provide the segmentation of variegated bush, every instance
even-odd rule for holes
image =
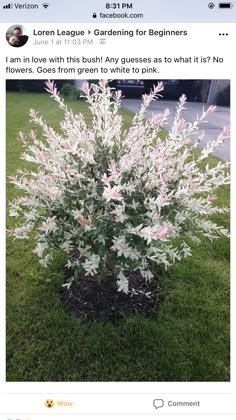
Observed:
[[[22,154],[22,159],[36,164],[34,170],[18,170],[18,174],[9,178],[16,188],[24,192],[10,204],[10,216],[20,220],[20,224],[10,231],[16,239],[28,239],[32,234],[37,244],[33,251],[39,258],[42,265],[47,267],[53,257],[53,250],[61,248],[66,256],[66,265],[74,270],[76,279],[83,274],[102,280],[113,274],[118,286],[118,291],[129,292],[128,273],[139,269],[146,282],[153,278],[152,268],[155,264],[167,267],[191,254],[191,243],[205,236],[212,240],[222,235],[228,236],[228,230],[211,222],[211,216],[217,213],[226,213],[228,208],[214,206],[215,191],[218,187],[229,183],[229,162],[220,161],[215,167],[203,163],[209,154],[229,137],[229,128],[224,128],[223,132],[204,147],[198,157],[194,157],[193,150],[201,139],[200,125],[215,109],[212,105],[191,123],[184,120],[182,114],[186,104],[186,97],[182,95],[177,106],[172,128],[167,132],[164,140],[160,138],[160,132],[169,115],[168,109],[147,119],[146,110],[152,100],[156,100],[163,87],[162,82],[155,86],[149,95],[144,95],[140,110],[134,117],[130,129],[124,130],[122,117],[119,111],[121,104],[121,92],[109,88],[107,81],[100,81],[99,85],[84,83],[82,89],[91,112],[91,124],[86,123],[82,113],[74,114],[64,103],[53,82],[47,81],[47,90],[65,113],[58,132],[51,128],[36,111],[30,110],[30,120],[40,128],[40,136],[32,130],[26,135],[20,132],[19,137],[25,150]]]

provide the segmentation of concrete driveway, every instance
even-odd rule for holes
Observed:
[[[199,147],[203,148],[207,143],[215,138],[222,130],[224,126],[230,124],[230,108],[226,107],[221,107],[219,106],[215,112],[209,115],[207,123],[202,123],[198,126],[205,131],[205,135],[199,146]],[[164,109],[168,108],[171,113],[167,123],[164,127],[168,129],[171,128],[172,123],[174,115],[175,115],[176,101],[156,100],[151,103],[149,107],[147,112],[147,116],[149,117],[157,113],[163,112]],[[196,114],[200,115],[202,111],[203,105],[206,110],[207,105],[205,104],[193,102],[189,102],[186,107],[187,108],[183,113],[183,118],[192,123],[196,118]],[[214,154],[219,157],[225,160],[230,160],[230,141],[229,139],[216,150]],[[140,99],[122,99],[122,106],[135,113],[139,110],[141,101]]]

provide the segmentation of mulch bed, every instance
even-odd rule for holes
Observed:
[[[139,313],[147,317],[155,316],[159,305],[158,293],[160,288],[157,279],[153,279],[150,283],[145,281],[138,270],[128,275],[129,281],[129,286],[130,290],[135,289],[138,294],[127,294],[117,291],[116,281],[111,278],[99,284],[93,277],[83,277],[77,282],[73,282],[70,288],[63,287],[61,291],[61,299],[65,307],[72,312],[82,320],[90,320],[109,321],[116,322],[122,319],[126,318],[130,315]],[[148,297],[144,294],[151,292]]]

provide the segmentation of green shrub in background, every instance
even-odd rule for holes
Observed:
[[[77,89],[74,85],[69,83],[64,83],[62,87],[60,92],[62,95],[62,96],[74,99],[79,99],[81,95],[80,94],[80,90]]]

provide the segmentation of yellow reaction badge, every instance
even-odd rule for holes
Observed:
[[[54,405],[54,401],[51,399],[47,399],[45,402],[45,406],[48,408],[52,408]]]

